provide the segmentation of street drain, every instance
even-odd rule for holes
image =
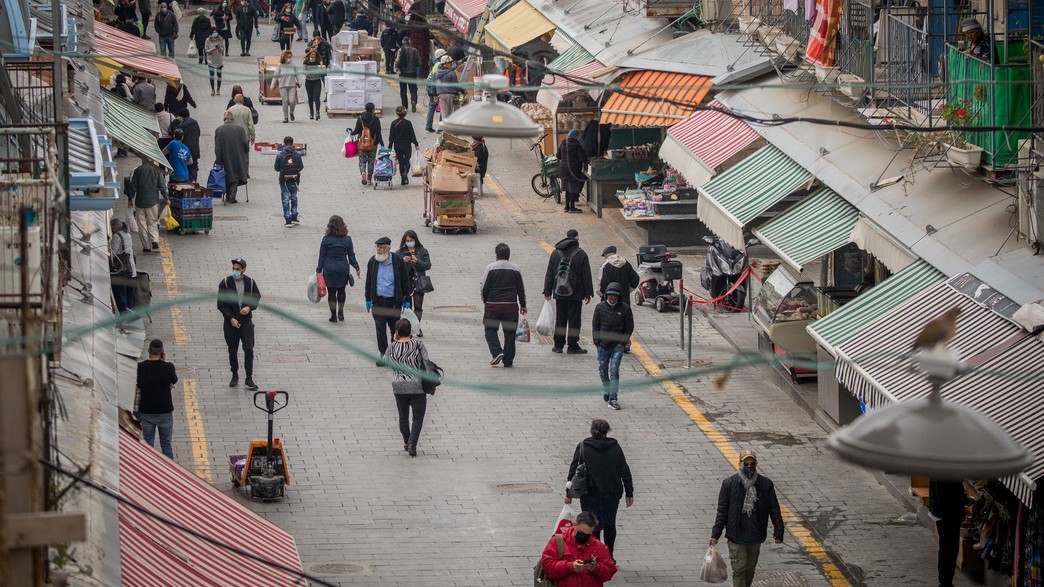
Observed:
[[[760,571],[756,573],[753,583],[753,587],[809,587],[810,585],[807,579],[798,571]]]
[[[491,486],[496,492],[507,494],[518,494],[541,493],[550,493],[550,487],[545,483],[505,483]]]
[[[341,562],[343,563],[332,562],[330,563],[316,563],[308,566],[309,573],[314,575],[325,576],[362,575],[371,575],[369,566],[364,564]]]
[[[472,306],[436,306],[431,309],[431,311],[438,311],[450,313],[474,313],[479,311],[476,307]]]

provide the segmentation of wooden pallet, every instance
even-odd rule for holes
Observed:
[[[347,110],[331,109],[327,108],[326,111],[328,117],[351,116],[358,116],[364,113],[366,110]],[[378,117],[382,116],[382,108],[376,108],[374,114]]]

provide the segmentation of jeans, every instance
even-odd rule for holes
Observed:
[[[407,100],[408,95],[409,93],[410,103],[416,105],[418,101],[418,85],[414,82],[412,83],[400,81],[399,84],[401,103],[404,108],[409,106]],[[410,77],[404,72],[401,77],[405,78]]]
[[[173,413],[157,414],[149,414],[139,413],[138,416],[142,426],[142,432],[143,438],[148,445],[154,446],[155,433],[158,427],[159,433],[161,450],[163,454],[172,459],[174,459],[172,445]]]
[[[403,439],[404,444],[416,447],[421,430],[426,409],[427,394],[421,393],[419,394],[396,394],[395,396],[399,419],[399,426]],[[409,414],[412,408],[413,421],[411,426]]]
[[[733,569],[733,587],[751,587],[760,552],[761,544],[746,545],[729,542],[728,545],[730,559]]]
[[[253,350],[255,338],[254,326],[251,320],[242,321],[243,317],[239,316],[240,324],[239,328],[234,328],[227,319],[224,323],[224,337],[228,348],[230,369],[234,376],[238,377],[239,366],[238,351],[240,344],[242,344],[244,356],[245,375],[248,379],[252,378],[254,357]]]
[[[127,311],[133,309],[136,304],[135,290],[130,278],[112,277],[112,290],[118,312],[122,313]]]
[[[579,343],[581,324],[582,300],[556,299],[556,319],[555,330],[553,338],[555,347],[560,349],[568,342],[569,347],[578,347]]]
[[[434,116],[435,116],[437,101],[435,98],[429,98],[428,109],[425,130],[433,130]]]
[[[485,330],[485,337],[491,357],[495,357],[503,352],[504,357],[503,361],[505,365],[513,365],[516,349],[516,334],[518,326],[519,312],[502,313],[486,310],[483,319],[483,323]],[[504,342],[502,347],[499,338],[499,331],[502,327],[504,334]]]
[[[624,348],[623,344],[616,344],[611,349],[601,346],[597,346],[597,352],[599,375],[604,387],[603,398],[606,401],[617,399],[619,384],[619,370]]]
[[[389,332],[394,332],[395,324],[401,317],[401,308],[397,307],[392,298],[378,297],[373,299],[373,305],[371,312],[375,325],[376,338],[379,354],[383,357],[388,347],[388,340]]]
[[[173,58],[175,57],[174,38],[173,36],[159,36],[158,39],[159,52],[161,56],[167,56]]]
[[[295,182],[280,181],[281,198],[284,218],[286,223],[297,220],[298,216],[298,194],[299,184]]]
[[[209,78],[212,91],[220,92],[222,77],[222,67],[207,66],[209,67]]]
[[[592,495],[580,497],[581,510],[594,513],[599,521],[593,532],[594,537],[602,541],[613,555],[616,536],[616,519],[620,501],[619,497],[615,498]]]
[[[395,49],[383,49],[384,56],[385,62],[385,74],[394,74],[394,67],[397,50]]]

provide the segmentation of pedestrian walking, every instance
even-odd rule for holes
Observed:
[[[396,254],[391,251],[391,239],[385,235],[375,241],[375,253],[368,261],[364,292],[366,309],[371,313],[375,324],[376,338],[379,353],[382,357],[388,349],[388,332],[393,332],[402,310],[410,307],[409,294],[411,290],[406,263]],[[377,366],[382,366],[381,361],[377,361]]]
[[[502,364],[506,368],[511,368],[515,359],[516,343],[516,335],[520,314],[527,315],[527,305],[524,284],[519,267],[510,261],[510,247],[504,243],[498,243],[494,249],[495,261],[487,265],[480,283],[481,298],[484,305],[483,323],[487,345],[491,356],[490,365]],[[499,339],[499,332],[502,328],[504,333],[503,345]]]
[[[597,351],[599,375],[603,385],[603,400],[611,410],[619,410],[618,396],[621,360],[634,328],[633,316],[630,306],[622,302],[622,286],[614,281],[607,286],[606,299],[596,305],[593,313],[592,328],[592,338]]]
[[[610,283],[616,283],[619,287],[621,301],[625,304],[630,305],[631,299],[631,291],[639,285],[639,276],[629,261],[618,254],[617,246],[607,246],[600,255],[604,260],[599,272],[599,285],[598,290],[600,299],[604,301],[606,297],[606,290]]]
[[[433,126],[434,122],[434,118],[438,104],[437,91],[437,87],[435,83],[435,76],[441,65],[441,59],[445,54],[445,50],[440,48],[434,52],[434,57],[427,76],[426,93],[428,96],[428,110],[426,120],[425,130],[432,133],[436,132]]]
[[[284,50],[280,55],[280,63],[277,67],[273,77],[273,83],[278,89],[280,95],[284,119],[283,124],[295,120],[294,114],[298,98],[298,90],[301,86],[301,82],[296,65],[292,62],[293,54],[288,50]]]
[[[252,377],[253,371],[255,335],[253,316],[258,307],[261,294],[254,280],[244,274],[248,265],[242,257],[231,260],[232,272],[219,283],[217,307],[223,318],[223,334],[228,349],[230,370],[233,374],[228,387],[236,387],[239,382],[239,366],[238,355],[239,345],[243,348],[245,374],[245,386],[249,389],[254,390],[259,389]]]
[[[155,112],[156,95],[156,91],[155,87],[149,78],[138,78],[132,89],[133,101],[150,112]]]
[[[206,40],[205,47],[207,58],[211,96],[217,96],[221,94],[221,89],[223,65],[224,51],[222,47],[223,43],[219,32],[216,28],[212,28],[210,35]]]
[[[238,94],[233,97],[233,104],[227,110],[232,116],[235,123],[246,131],[250,143],[254,142],[256,138],[252,112],[250,108],[245,105],[245,96],[242,94]]]
[[[111,286],[118,313],[124,313],[132,309],[136,304],[133,281],[137,274],[131,238],[129,236],[126,223],[115,217],[111,217],[110,224],[112,235],[110,242],[110,264]]]
[[[329,0],[316,0],[314,7],[314,34],[318,34],[324,39],[330,39],[330,24],[327,10],[329,5]]]
[[[177,39],[179,34],[179,26],[177,18],[173,13],[168,11],[168,5],[164,2],[159,3],[159,13],[156,17],[153,24],[158,37],[159,52],[161,56],[169,57],[173,59],[175,56],[175,39]],[[147,28],[148,24],[147,19],[143,18],[143,24]]]
[[[188,166],[189,178],[189,182],[196,182],[198,177],[199,162],[200,154],[200,140],[201,130],[197,120],[191,117],[190,112],[186,107],[179,112],[177,124],[178,125],[176,129],[172,131],[172,136],[177,135],[179,130],[181,132],[182,142],[190,151],[191,160]]]
[[[216,129],[214,134],[215,154],[215,164],[223,166],[225,174],[225,200],[231,204],[238,203],[237,196],[239,186],[246,184],[249,177],[249,139],[245,130],[234,122],[232,114],[226,111],[223,117],[224,123]]]
[[[552,536],[545,547],[540,560],[545,576],[555,582],[556,587],[599,587],[610,581],[617,571],[616,565],[607,546],[594,536],[596,528],[600,521],[595,513],[584,511],[577,515],[575,523],[562,533],[562,556],[559,556],[559,537]]]
[[[619,503],[623,496],[627,508],[633,505],[633,482],[631,472],[622,449],[616,439],[607,436],[611,429],[609,423],[603,419],[593,419],[590,428],[590,436],[579,443],[574,451],[566,483],[573,481],[578,466],[582,463],[586,466],[588,484],[587,493],[580,497],[582,511],[594,513],[599,521],[592,532],[594,537],[603,541],[615,563],[614,548],[617,534],[616,521]],[[563,502],[569,505],[573,500],[568,493]]]
[[[281,194],[282,209],[286,227],[291,227],[299,224],[298,215],[298,194],[303,164],[301,154],[295,150],[294,139],[290,136],[285,136],[283,143],[283,151],[275,157],[274,169],[279,173],[279,183]]]
[[[180,127],[174,131],[172,139],[161,152],[166,156],[172,168],[169,178],[170,182],[181,182],[188,181],[189,177],[189,167],[194,161],[191,155],[191,151],[182,141],[184,137],[184,130]]]
[[[166,110],[164,104],[157,101],[155,105],[155,113],[159,129],[159,134],[157,140],[158,145],[161,150],[169,143],[172,138],[170,128],[174,118],[172,114]]]
[[[148,346],[148,358],[137,365],[135,408],[135,415],[141,423],[143,440],[150,446],[154,446],[156,431],[159,430],[161,452],[170,459],[174,458],[172,444],[173,422],[173,411],[172,390],[178,381],[175,366],[165,360],[165,352],[161,339],[153,339]]]
[[[444,55],[441,60],[441,64],[434,77],[439,106],[443,120],[452,115],[460,105],[459,99],[464,90],[457,85],[459,81],[455,70],[456,64],[449,55]]]
[[[252,110],[254,106],[250,97],[246,95],[241,85],[237,84],[232,87],[231,96],[227,104],[226,109],[233,107],[236,103],[235,98],[238,94],[243,97],[242,104]]]
[[[167,111],[177,116],[182,111],[190,106],[196,109],[197,105],[187,87],[182,81],[178,80],[168,82],[165,90],[164,105]]]
[[[775,544],[783,541],[784,526],[779,505],[772,480],[757,473],[757,457],[755,451],[743,450],[739,456],[740,470],[723,481],[718,498],[717,511],[709,542],[712,547],[716,545],[724,530],[728,543],[729,556],[733,570],[733,587],[751,587],[762,543],[767,539],[767,525],[771,517]]]
[[[331,38],[341,30],[346,20],[347,12],[347,7],[344,0],[328,0],[327,17],[330,25],[328,38]]]
[[[403,439],[404,449],[411,457],[415,457],[417,453],[416,449],[426,410],[427,398],[420,378],[393,365],[394,370],[392,387],[396,402],[399,420],[399,428]],[[411,325],[409,320],[400,317],[394,324],[393,343],[382,355],[384,359],[418,371],[425,371],[425,362],[429,359],[424,343],[411,335]],[[412,411],[412,424],[409,418]]]
[[[283,6],[282,12],[276,18],[276,25],[279,29],[278,39],[281,51],[288,52],[292,45],[294,37],[300,25],[299,18],[293,13],[293,3],[288,3]]]
[[[328,68],[332,59],[332,46],[321,35],[318,29],[313,32],[312,39],[308,46],[308,50],[315,50],[319,57],[322,68]],[[322,72],[324,78],[325,76],[325,71]]]
[[[310,49],[306,54],[303,63],[305,74],[305,86],[309,112],[309,119],[319,120],[321,112],[321,101],[323,73],[323,65],[318,52],[314,49]]]
[[[484,183],[484,178],[487,172],[488,164],[489,152],[483,137],[472,137],[471,149],[475,156],[477,161],[476,168],[476,172],[479,176],[480,188]]]
[[[322,274],[328,290],[328,303],[331,314],[329,322],[344,321],[344,306],[346,298],[346,286],[354,286],[354,279],[351,275],[351,268],[355,269],[356,276],[361,278],[360,267],[357,261],[352,239],[348,234],[348,228],[340,215],[333,215],[329,219],[325,234],[321,241],[316,274]]]
[[[556,155],[560,163],[559,168],[559,178],[566,196],[564,210],[566,212],[579,213],[583,211],[575,206],[588,178],[582,169],[587,166],[588,158],[579,139],[579,130],[573,129],[568,132],[567,137],[559,146]]]
[[[415,48],[411,46],[411,41],[408,35],[401,39],[401,47],[394,65],[395,71],[400,78],[399,84],[401,105],[405,108],[409,105],[413,112],[417,112],[418,90],[416,79],[422,63],[420,52]]]
[[[259,33],[259,26],[260,12],[259,7],[254,5],[250,0],[240,0],[237,5],[234,13],[236,24],[236,28],[235,33],[240,42],[241,48],[241,52],[240,56],[249,56],[253,37],[255,33]]]
[[[127,186],[128,205],[133,208],[137,227],[138,236],[141,243],[143,252],[151,252],[159,249],[157,223],[161,200],[165,202],[167,198],[167,190],[166,183],[158,167],[147,158],[141,157],[141,163],[132,173]]]
[[[358,143],[358,162],[361,175],[361,185],[366,185],[373,180],[373,172],[377,148],[384,145],[380,121],[375,114],[375,107],[372,102],[365,104],[364,112],[359,117],[351,134]]]
[[[227,1],[221,1],[221,4],[211,12],[211,18],[213,21],[213,26],[217,31],[223,42],[223,56],[227,56],[232,35],[231,30],[231,22],[233,19],[233,13]]]
[[[405,231],[401,239],[398,254],[406,264],[410,294],[411,307],[416,315],[419,323],[422,319],[425,293],[422,287],[422,281],[430,282],[430,278],[426,279],[426,273],[432,266],[428,250],[422,245],[416,232],[412,229]],[[416,336],[423,337],[423,331],[419,324]]]
[[[195,43],[197,50],[198,63],[203,64],[206,60],[205,42],[210,35],[213,27],[210,20],[206,14],[206,10],[202,7],[197,10],[197,15],[191,23],[189,39]]]
[[[389,141],[393,148],[398,163],[401,180],[401,185],[408,185],[411,168],[411,156],[414,148],[419,148],[419,143],[411,121],[406,118],[407,112],[406,107],[400,106],[396,110],[397,119],[390,124],[389,135]]]
[[[140,17],[141,25],[141,37],[146,40],[151,40],[151,37],[147,33],[149,22],[152,16],[151,1],[149,0],[136,0],[133,4],[137,4],[141,18]]]
[[[561,353],[568,342],[568,348],[564,350],[569,354],[585,354],[588,350],[579,346],[582,312],[582,304],[589,303],[594,294],[589,260],[586,252],[579,246],[578,230],[570,229],[565,238],[558,242],[550,256],[544,280],[543,294],[546,301],[550,301],[553,297],[556,302],[556,322],[552,352]]]
[[[379,37],[379,42],[384,54],[385,73],[392,74],[396,68],[396,57],[401,41],[401,37],[399,31],[392,25],[385,26]]]

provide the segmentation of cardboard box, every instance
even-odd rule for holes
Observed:
[[[442,146],[446,149],[459,152],[465,152],[470,151],[470,142],[462,138],[456,136],[449,133],[443,132],[442,135]]]
[[[469,214],[456,216],[440,216],[437,218],[437,222],[440,227],[453,226],[471,227],[475,225],[474,215]]]
[[[365,91],[369,93],[370,92],[376,92],[378,93],[382,91],[382,79],[378,77],[371,77],[364,78]]]
[[[379,109],[383,109],[383,95],[380,91],[374,92],[366,91],[364,94],[365,98],[365,102],[373,103],[375,107]]]
[[[356,89],[351,87],[352,82],[357,81],[350,78],[342,76],[327,76],[327,95],[342,94],[351,89]]]
[[[344,71],[349,72],[368,74],[375,75],[378,73],[377,62],[372,60],[352,60],[344,62],[343,67]]]
[[[327,94],[327,106],[328,110],[348,110],[347,101],[347,97],[345,93]]]
[[[334,45],[353,46],[359,43],[360,35],[360,31],[342,30],[334,35],[332,39]],[[365,32],[361,33],[367,36]]]
[[[442,165],[438,165],[434,167],[431,176],[431,184],[432,188],[435,192],[450,193],[463,193],[468,192],[471,183],[468,174],[463,173],[458,169],[450,166]]]
[[[477,157],[470,153],[458,153],[447,151],[440,151],[440,160],[436,163],[456,167],[466,172],[474,172],[477,165]]]
[[[345,110],[357,111],[361,111],[364,109],[366,102],[365,93],[361,91],[350,90],[344,93],[346,104]]]

